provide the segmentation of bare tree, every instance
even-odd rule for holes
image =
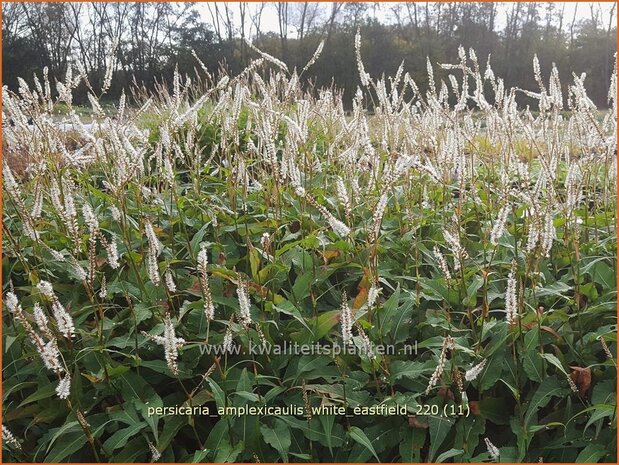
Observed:
[[[288,45],[287,41],[288,37],[288,28],[289,24],[288,19],[288,2],[277,2],[276,5],[278,20],[279,32],[281,47],[281,51],[283,60],[286,61],[288,57]]]
[[[211,18],[211,24],[213,27],[217,38],[219,42],[223,42],[222,38],[220,20],[220,14],[218,4],[217,2],[214,2],[213,7],[211,7],[211,2],[207,2],[206,4],[210,14]]]
[[[354,31],[361,23],[363,18],[367,13],[371,5],[370,3],[364,2],[346,2],[343,4],[344,16],[344,22],[352,26]]]
[[[575,3],[574,13],[572,21],[570,27],[570,51],[573,47],[574,33],[574,27],[576,22],[578,7],[579,3]]]
[[[613,24],[616,24],[614,20],[614,16],[616,7],[616,3],[613,3],[610,11],[608,27],[606,33],[605,49],[604,70],[605,71],[604,76],[610,76],[609,61],[608,57],[610,56],[610,38]],[[610,83],[605,79],[606,90],[608,93]]]
[[[512,7],[508,17],[505,35],[506,35],[505,43],[507,70],[507,74],[510,76],[513,65],[512,54],[513,50],[512,50],[518,36],[520,17],[523,6],[523,2],[517,2],[512,4]]]
[[[405,28],[405,21],[403,17],[404,16],[403,11],[403,3],[396,3],[391,6],[390,10],[395,20],[396,28],[398,33],[401,38],[409,43],[411,42],[411,37],[406,33]]]
[[[616,3],[612,3],[612,5],[609,16],[609,19],[607,31],[607,37],[609,37],[612,30],[612,27],[615,23],[614,18],[615,10],[617,5]]]
[[[224,22],[227,34],[228,41],[231,42],[233,41],[234,32],[233,13],[230,7],[228,2],[223,2],[224,8],[225,18]]]
[[[335,22],[336,24],[336,19],[339,13],[343,6],[343,2],[333,2],[329,19],[326,26],[327,28],[327,42],[329,41],[334,30]]]
[[[14,40],[25,32],[26,26],[21,13],[20,12],[21,8],[20,4],[11,2],[4,2],[2,5],[2,21],[3,39],[9,42],[2,45],[12,48]]]
[[[544,32],[544,39],[547,40],[552,26],[553,16],[554,16],[555,4],[549,1],[546,5],[546,22]]]
[[[417,6],[417,2],[406,2],[405,4],[407,9],[409,18],[409,22],[413,25],[415,33],[415,38],[419,40],[419,26]],[[412,12],[411,9],[411,4],[412,6]]]
[[[425,16],[426,30],[426,34],[428,34],[429,36],[430,31],[430,27],[431,21],[430,16],[430,7],[429,2],[425,2]]]
[[[255,29],[255,35],[258,36],[261,34],[261,22],[262,16],[264,9],[267,4],[266,2],[258,2],[253,12],[250,17],[252,24]]]
[[[79,23],[75,21],[69,13],[68,3],[21,3],[21,10],[30,35],[42,55],[43,62],[49,64],[51,71],[57,74],[64,73]]]
[[[591,3],[590,6],[589,4],[590,8],[591,19],[594,29],[597,29],[599,21],[600,10],[600,6],[598,2],[598,4]]]
[[[488,32],[494,32],[495,26],[495,22],[497,11],[497,4],[494,2],[487,2],[482,5],[482,11],[486,14],[482,15],[487,18],[486,24]]]
[[[559,21],[558,25],[558,29],[559,33],[562,33],[563,31],[563,23],[566,5],[566,3],[563,3],[562,8],[559,14],[558,15],[558,21]]]
[[[297,31],[297,36],[302,43],[307,32],[312,29],[316,20],[319,15],[319,8],[320,4],[317,2],[300,2],[291,4],[291,22],[295,27]]]
[[[244,65],[246,62],[247,53],[245,39],[246,41],[246,17],[248,9],[248,5],[247,2],[238,2],[239,10],[240,26],[239,30],[241,38],[240,45],[241,57],[241,61]]]

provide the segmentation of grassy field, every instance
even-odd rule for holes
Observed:
[[[516,89],[507,89],[489,67],[481,69],[473,52],[462,50],[448,82],[434,82],[432,65],[427,66],[432,89],[423,96],[407,73],[378,79],[368,76],[357,53],[361,83],[348,116],[341,99],[329,89],[307,94],[295,73],[265,53],[239,76],[207,76],[199,89],[177,74],[171,88],[139,101],[101,108],[97,99],[106,89],[92,89],[88,126],[74,112],[70,91],[84,82],[73,74],[51,92],[49,83],[22,84],[21,93],[3,95],[3,182],[3,461],[140,462],[375,462],[575,462],[616,462],[616,79],[611,82],[610,111],[596,110],[577,76],[563,96],[557,73],[542,77],[535,61],[537,114],[515,105]],[[58,112],[74,126],[69,130],[58,129]]]

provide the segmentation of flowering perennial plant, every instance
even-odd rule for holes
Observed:
[[[113,71],[105,72],[102,89],[93,89],[78,65],[53,84],[46,69],[31,85],[22,78],[18,94],[3,89],[3,273],[3,437],[8,461],[220,462],[249,461],[457,461],[616,461],[616,70],[611,81],[607,111],[598,110],[587,96],[584,75],[562,83],[555,68],[534,58],[535,90],[509,88],[488,63],[479,63],[475,51],[459,48],[455,64],[427,61],[428,92],[423,92],[402,64],[394,76],[371,77],[365,70],[361,35],[353,45],[360,84],[349,103],[336,88],[308,88],[295,69],[250,44],[245,50],[254,58],[239,75],[210,74],[199,60],[196,75],[175,74],[173,82],[151,95],[127,92],[114,107],[99,100],[112,83]],[[308,349],[319,344],[363,348],[359,353],[281,354],[275,349],[291,342]],[[333,406],[346,409],[404,407],[406,415],[323,415],[314,410]],[[236,416],[225,413],[227,408],[288,409],[290,416]],[[88,117],[73,103],[72,90],[82,84],[90,88]],[[174,405],[193,414],[170,416],[151,413]],[[302,73],[320,65],[322,42]]]

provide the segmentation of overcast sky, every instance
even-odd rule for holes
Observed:
[[[592,7],[594,14],[598,14],[603,25],[608,23],[612,2],[554,2],[556,11],[560,11],[565,8],[563,29],[568,29],[575,11],[577,20],[590,19],[592,14]],[[264,6],[260,27],[262,32],[279,32],[276,8],[274,4]],[[394,3],[371,3],[376,6],[369,9],[368,15],[384,23],[393,22],[393,13],[390,11]],[[510,3],[504,2],[495,2],[500,5],[497,21],[497,28],[502,29],[505,24],[507,11]],[[213,2],[197,3],[197,7],[205,21],[211,25],[212,21],[209,7],[213,9]],[[239,5],[235,2],[229,2],[233,15],[234,23],[238,29],[240,25]],[[246,33],[254,34],[254,30],[248,17],[246,21]],[[259,2],[250,2],[248,8],[254,12],[260,6]],[[540,16],[544,21],[546,3],[540,3]],[[321,6],[325,12],[330,9],[331,2],[322,2]],[[289,37],[296,37],[296,32],[294,26],[289,26]],[[291,3],[290,8],[294,8],[294,3]],[[419,3],[425,6],[425,1]],[[436,2],[430,2],[431,6]]]

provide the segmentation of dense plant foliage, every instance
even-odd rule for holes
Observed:
[[[103,109],[91,88],[92,122],[83,122],[72,105],[71,92],[85,77],[71,73],[51,91],[46,78],[30,87],[22,80],[19,94],[3,91],[3,402],[4,459],[12,461],[337,461],[341,462],[390,461],[616,461],[616,80],[611,79],[610,113],[600,114],[586,95],[583,76],[574,76],[568,95],[562,95],[557,72],[543,79],[535,59],[536,92],[505,88],[488,63],[482,70],[473,51],[459,50],[460,63],[440,66],[452,73],[447,82],[434,83],[432,65],[428,63],[430,90],[422,95],[408,73],[375,80],[365,72],[356,40],[361,85],[348,115],[336,90],[304,93],[296,71],[265,53],[238,77],[205,77],[206,86],[195,86],[177,74],[170,94],[163,89],[137,109],[128,108],[123,97],[115,110]],[[515,107],[518,92],[539,100],[539,114]],[[65,122],[53,116],[61,104],[67,111]],[[285,344],[300,350],[294,354],[281,350]],[[363,110],[371,100],[373,115]]]

